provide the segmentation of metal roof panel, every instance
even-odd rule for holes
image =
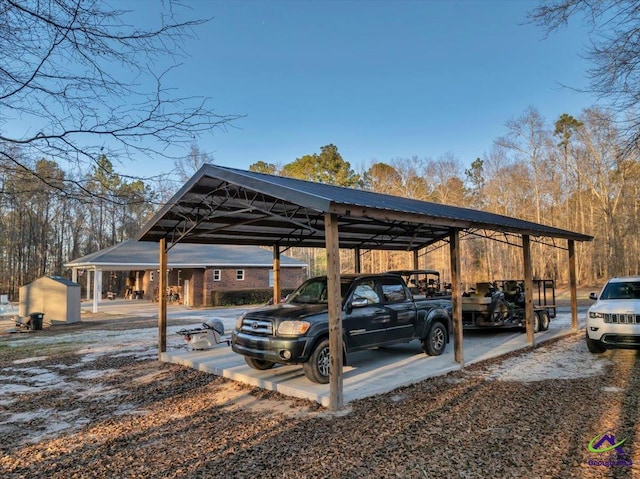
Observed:
[[[464,230],[478,229],[584,241],[592,240],[591,236],[485,211],[424,201],[402,197],[213,165],[204,165],[144,227],[138,237],[144,241],[158,241],[164,237],[169,243],[186,242],[322,247],[324,243],[324,215],[330,213],[339,216],[340,234],[340,248],[356,248],[416,250],[446,237],[453,228]]]

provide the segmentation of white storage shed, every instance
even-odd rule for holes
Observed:
[[[20,287],[19,294],[19,317],[26,317],[33,313],[38,312],[44,313],[44,320],[50,323],[72,323],[79,322],[81,317],[81,290],[80,285],[65,278],[57,276],[46,276]]]

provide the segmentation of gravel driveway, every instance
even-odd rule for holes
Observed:
[[[426,478],[553,478],[640,477],[640,432],[638,428],[640,377],[640,357],[636,351],[610,351],[599,357],[588,353],[581,333],[424,382],[349,404],[345,411],[330,413],[315,403],[291,399],[180,366],[157,362],[156,331],[146,318],[121,320],[113,318],[29,334],[0,335],[0,476],[4,478],[126,478],[223,477],[334,478],[377,477]],[[602,435],[620,442],[625,461],[610,464],[615,451],[601,452],[610,442],[589,452],[589,442]],[[170,333],[185,325],[176,320],[169,326]],[[182,341],[175,334],[170,341]]]

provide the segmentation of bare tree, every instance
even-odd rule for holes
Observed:
[[[183,183],[193,176],[203,165],[213,163],[213,158],[207,153],[200,150],[198,146],[194,143],[191,146],[187,156],[174,160],[174,170],[178,177]]]
[[[612,274],[624,274],[624,238],[623,229],[628,220],[637,223],[637,218],[625,218],[626,204],[624,200],[627,188],[632,188],[638,171],[638,159],[626,157],[621,153],[621,141],[610,113],[604,110],[589,109],[579,118],[584,125],[576,131],[584,150],[583,154],[576,158],[579,163],[575,165],[576,174],[580,176],[580,183],[587,190],[593,211],[592,230],[595,236],[600,240],[599,244],[604,248],[600,260],[604,277],[608,277]]]
[[[545,178],[549,168],[545,160],[545,151],[549,143],[548,133],[545,128],[545,122],[537,109],[529,106],[520,117],[509,120],[506,124],[508,131],[506,135],[495,140],[495,144],[513,153],[519,162],[528,163],[531,173],[532,180],[530,184],[533,191],[533,203],[535,207],[535,213],[532,219],[539,223],[542,222],[542,216]]]
[[[163,83],[164,76],[185,53],[182,48],[184,41],[193,36],[194,28],[206,22],[202,20],[176,21],[176,13],[182,5],[172,0],[162,3],[163,13],[158,27],[140,28],[127,24],[128,11],[114,10],[102,0],[0,0],[0,157],[37,176],[37,172],[21,161],[12,146],[20,145],[23,156],[48,159],[77,166],[97,165],[101,154],[113,159],[136,154],[176,158],[174,146],[192,144],[199,135],[224,127],[236,117],[217,114],[208,104],[208,98],[194,96],[176,97]],[[38,178],[48,184],[47,178]]]
[[[626,150],[640,146],[640,3],[636,0],[552,0],[544,2],[529,14],[529,20],[549,33],[556,31],[566,26],[572,17],[580,17],[591,26],[590,43],[585,56],[593,63],[588,72],[590,80],[589,92],[597,94],[600,98],[608,100],[613,110],[624,115],[624,127],[628,142]]]

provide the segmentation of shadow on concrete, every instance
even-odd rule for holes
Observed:
[[[449,343],[444,354],[436,357],[427,356],[420,350],[420,342],[416,340],[406,344],[350,354],[349,365],[343,368],[343,396],[345,404],[354,400],[383,393],[433,377],[460,370],[462,366],[454,362],[453,343]],[[308,399],[329,407],[329,385],[314,384],[306,378],[300,365],[281,365],[266,371],[255,370],[246,365],[243,357],[235,353],[227,345],[218,345],[212,349],[201,351],[168,351],[160,356],[162,361],[178,364],[221,376],[246,384],[281,393],[292,397]],[[469,365],[529,347],[526,335],[522,331],[465,331],[463,345],[465,364]],[[571,329],[558,325],[555,329],[552,324],[548,331],[536,334],[535,340],[538,344],[573,333]]]

